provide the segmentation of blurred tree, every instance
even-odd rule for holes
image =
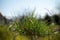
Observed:
[[[59,23],[60,19],[58,15],[53,15],[53,17],[55,24],[60,25],[60,21]]]
[[[0,24],[7,24],[8,22],[7,23],[7,18],[3,16],[1,12],[0,13]]]
[[[52,23],[52,19],[51,18],[47,13],[44,19],[46,21],[47,25],[50,25]]]

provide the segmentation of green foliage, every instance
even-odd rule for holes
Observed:
[[[42,22],[40,19],[40,21],[36,18],[32,16],[26,15],[28,16],[22,16],[21,20],[17,21],[14,23],[13,24],[11,28],[15,29],[13,30],[21,34],[26,35],[36,35],[41,36],[42,35],[46,35],[50,33],[51,33],[51,31],[48,26],[47,26],[45,22]]]

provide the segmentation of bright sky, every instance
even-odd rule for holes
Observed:
[[[21,13],[25,11],[25,9],[29,10],[33,10],[35,7],[36,14],[39,15],[44,16],[46,14],[44,13],[48,11],[46,9],[50,10],[53,10],[55,6],[56,3],[60,1],[59,0],[55,1],[57,0],[0,0],[0,10],[3,14],[4,15],[10,17],[15,16],[19,14],[22,15],[24,13]],[[47,8],[45,9],[43,8]]]

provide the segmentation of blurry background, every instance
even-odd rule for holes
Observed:
[[[43,18],[44,16],[46,13],[47,12],[49,12],[45,9],[48,9],[50,11],[54,10],[52,11],[57,12],[56,9],[58,4],[59,7],[60,1],[60,0],[0,0],[0,13],[1,11],[3,15],[9,18],[13,17],[11,16],[16,16],[20,14],[21,15],[22,15],[24,11],[31,11],[35,9],[35,14],[39,16],[40,14]],[[53,14],[54,14],[54,13],[53,12]],[[50,15],[50,14],[49,13],[49,15]]]

